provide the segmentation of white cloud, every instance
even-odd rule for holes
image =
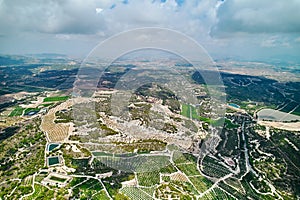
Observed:
[[[285,1],[275,0],[228,0],[220,6],[218,12],[218,16],[219,20],[218,24],[214,28],[214,35],[229,35],[228,33],[242,32],[253,33],[283,33],[300,32],[300,1],[296,0]]]
[[[218,0],[201,0],[203,1],[193,0],[186,1],[179,7],[175,0],[167,0],[166,2],[147,0],[131,0],[126,4],[119,0],[114,1],[104,0],[92,0],[88,1],[78,0],[67,0],[63,1],[57,0],[48,1],[44,0],[33,0],[24,2],[15,0],[3,0],[0,10],[0,24],[11,30],[41,32],[59,34],[93,34],[104,31],[111,34],[130,29],[131,28],[138,28],[147,26],[151,26],[171,28],[193,35],[198,34],[207,35],[216,18],[215,6]]]
[[[97,14],[101,13],[103,10],[102,8],[97,8],[95,9]]]
[[[46,48],[61,49],[60,45],[72,44],[71,50],[81,50],[82,44],[88,43],[86,52],[100,41],[113,35],[133,28],[152,27],[160,27],[173,29],[192,37],[210,51],[228,55],[239,54],[247,55],[254,54],[259,54],[263,51],[270,50],[270,47],[277,47],[277,52],[282,48],[287,48],[299,50],[300,14],[300,0],[283,1],[277,0],[229,0],[225,1],[217,0],[186,0],[179,6],[176,0],[128,0],[127,4],[120,0],[91,0],[87,1],[81,0],[32,0],[28,1],[10,0],[0,0],[0,51],[5,51],[9,44],[17,46],[16,37],[19,43],[34,44],[36,52],[39,46],[42,52]],[[42,37],[43,45],[34,39]],[[80,48],[73,48],[80,43]],[[12,46],[10,49],[17,49]],[[68,45],[62,48],[67,49]]]

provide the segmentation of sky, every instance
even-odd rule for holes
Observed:
[[[300,63],[300,0],[32,0],[28,1],[16,0],[0,0],[0,54],[9,54],[58,53],[84,57],[100,42],[121,32],[131,30],[136,28],[151,27],[166,28],[178,31],[192,38],[205,48],[214,59],[224,59],[228,58],[250,60],[270,60],[295,61]]]

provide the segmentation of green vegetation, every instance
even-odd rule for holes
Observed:
[[[191,114],[190,113],[190,105],[186,104],[182,104],[181,115],[186,116],[184,117],[190,118]]]
[[[113,176],[107,178],[103,180],[103,182],[108,192],[113,199],[118,199],[122,200],[127,198],[123,198],[124,196],[119,193],[120,188],[121,190],[122,185],[121,183],[125,181],[128,181],[134,179],[134,177],[135,177],[133,173],[129,173],[123,172],[119,174],[117,173]]]
[[[231,196],[226,192],[217,187],[218,188],[215,188],[208,193],[204,195],[204,196],[200,198],[200,200],[213,199],[231,200],[232,200],[236,199]]]
[[[40,108],[26,108],[24,112],[24,115],[27,115],[31,112],[39,112],[40,110]]]
[[[162,176],[162,180],[165,182],[170,182],[171,181],[170,176]]]
[[[119,153],[123,153],[134,152],[135,149],[137,149],[139,154],[148,153],[152,151],[161,151],[165,150],[166,146],[167,143],[156,139],[147,139],[143,140],[140,140],[136,142],[132,143],[128,143],[116,142],[115,144],[119,145],[115,148],[115,150],[116,152],[119,148],[121,152],[117,152]]]
[[[43,102],[47,102],[60,101],[65,101],[70,98],[68,97],[70,96],[56,96],[52,97],[48,97],[44,98]]]
[[[186,174],[195,187],[199,192],[203,192],[209,188],[212,184],[212,182],[208,179],[204,177],[200,174],[200,172],[197,167],[197,162],[196,157],[190,154],[184,153],[178,152],[180,151],[175,151],[173,155],[173,160],[177,167],[185,174]]]
[[[68,179],[58,177],[56,176],[51,176],[50,179],[51,180],[59,182],[64,182]]]
[[[221,131],[220,134],[221,140],[217,147],[217,149],[223,157],[224,156],[229,157],[236,156],[238,155],[240,150],[238,147],[238,135],[236,130],[236,126],[241,126],[236,123],[235,119],[231,119],[234,121],[232,123],[231,120],[227,119],[226,118],[225,125]],[[228,122],[226,121],[230,121],[230,123]]]
[[[40,130],[40,119],[22,118],[12,118],[16,116],[27,115],[31,112],[38,112],[41,108],[52,106],[68,99],[63,92],[54,97],[46,97],[43,104],[35,108],[24,108],[15,105],[21,103],[26,105],[41,94],[29,95],[13,103],[0,105],[4,110],[8,107],[15,108],[9,115],[8,122],[14,122],[14,126],[0,128],[0,199],[19,199],[25,194],[34,193],[23,199],[111,199],[123,200],[136,199],[168,199],[195,200],[196,196],[212,188],[198,199],[200,199],[266,199],[279,199],[277,193],[281,195],[283,199],[299,199],[300,189],[299,177],[300,171],[300,142],[299,131],[284,131],[257,125],[253,118],[241,113],[233,112],[224,119],[215,120],[210,118],[209,111],[210,104],[209,99],[201,87],[198,98],[203,101],[200,106],[180,104],[176,96],[169,90],[153,83],[139,88],[133,96],[129,110],[131,114],[129,120],[140,120],[141,124],[163,130],[174,136],[182,125],[186,128],[186,136],[199,130],[194,120],[203,121],[203,128],[207,130],[212,126],[224,125],[219,135],[221,140],[217,145],[215,150],[205,152],[205,156],[197,157],[187,152],[195,149],[182,149],[183,154],[178,146],[165,143],[163,139],[134,140],[130,143],[115,140],[112,144],[102,144],[99,138],[120,133],[109,125],[98,123],[88,124],[86,129],[93,129],[87,132],[87,136],[73,135],[69,137],[86,144],[73,144],[82,152],[73,152],[70,144],[62,144],[58,149],[56,144],[52,144],[48,147],[50,151],[46,155],[49,165],[56,165],[63,157],[66,166],[76,169],[75,174],[89,176],[90,178],[75,178],[63,188],[49,185],[45,187],[41,185],[42,180],[49,175],[44,162],[46,140],[44,134]],[[281,83],[260,77],[242,76],[234,74],[222,74],[230,102],[238,104],[251,115],[259,108],[281,106],[284,111],[289,111],[296,107],[294,113],[300,113],[298,88],[300,83]],[[10,68],[11,82],[7,82],[8,88],[0,89],[0,93],[26,91],[37,91],[37,87],[57,88],[64,80],[57,77],[64,76],[68,77],[78,71],[61,71],[43,72],[33,65]],[[135,66],[119,66],[108,70],[112,73],[107,73],[100,79],[101,87],[113,88],[120,77],[130,68]],[[163,105],[167,105],[173,113],[180,113],[180,106],[183,118],[176,115],[170,117],[172,121],[164,121],[164,114],[151,109],[154,101],[163,100]],[[75,126],[84,125],[91,122],[90,113],[96,111],[91,102],[80,112]],[[102,117],[99,112],[105,112],[109,118],[110,112],[110,95],[102,95],[104,100],[95,105],[99,122]],[[73,121],[72,112],[69,108],[56,113],[56,123],[67,123]],[[135,179],[138,183],[136,187],[122,187],[122,182]],[[230,168],[239,174],[232,173],[230,178],[218,182],[211,188],[216,179],[226,176],[231,172]],[[112,176],[100,180],[93,178],[97,174],[111,172]],[[12,89],[15,80],[28,83],[30,86],[17,86]],[[20,77],[31,77],[31,71],[38,72],[33,82]],[[50,176],[51,180],[61,182],[68,181],[60,176]],[[258,176],[251,171],[247,173],[246,159],[249,159],[250,165]],[[58,169],[49,167],[49,171],[60,173]],[[269,183],[277,189],[275,194],[271,190]],[[266,131],[270,131],[270,138],[265,139]],[[90,149],[96,158],[91,160],[91,154]],[[200,147],[205,142],[211,140],[201,140]],[[161,156],[152,151],[162,151]],[[49,83],[43,77],[50,77]],[[5,65],[0,70],[8,70]],[[107,190],[109,195],[104,191],[103,184]],[[249,151],[243,150],[245,144]],[[34,176],[36,181],[32,187]],[[52,66],[46,66],[46,71]],[[240,131],[243,123],[244,130]],[[92,141],[98,144],[91,145]],[[160,184],[160,175],[163,180]]]
[[[99,191],[101,192],[97,191],[99,192],[95,194],[92,199],[99,200],[110,200],[110,198],[109,198],[104,190]],[[125,200],[125,198],[121,198],[119,199]],[[118,198],[117,196],[116,200]]]
[[[9,114],[9,117],[17,116],[21,116],[22,115],[24,110],[26,109],[18,106]]]
[[[156,188],[155,195],[156,198],[159,199],[168,199],[169,196],[180,199],[185,200],[193,200],[197,198],[194,196],[199,194],[197,190],[188,182],[176,181],[170,181],[172,182],[162,184]]]
[[[212,177],[220,178],[225,176],[231,172],[225,167],[219,163],[219,161],[212,157],[207,155],[208,156],[205,156],[202,162],[202,170],[205,175]]]
[[[100,126],[101,128],[104,132],[105,136],[114,135],[118,134],[118,132],[110,128],[105,124],[101,124]]]
[[[200,116],[198,114],[196,107],[188,104],[182,104],[182,106],[181,115],[182,115],[193,120],[197,120],[205,122],[212,125],[213,126],[219,126],[223,124],[223,120],[225,120],[221,118],[216,120],[211,119],[206,117]]]
[[[51,190],[48,189],[48,188],[38,184],[35,184],[34,189],[35,187],[35,192],[30,196],[24,199],[27,199],[25,200],[36,199],[44,199],[48,200],[52,199],[53,195],[54,197],[55,191]]]
[[[131,199],[132,200],[151,200],[153,199],[152,196],[149,195],[139,188],[135,187],[125,187],[120,190],[120,192],[121,192]]]
[[[189,177],[190,180],[199,192],[203,192],[210,188],[211,187],[213,183],[208,179],[202,176],[192,176],[194,177]]]
[[[4,140],[0,144],[0,183],[7,181],[7,185],[0,184],[0,198],[5,199],[9,199],[7,195],[11,193],[16,187],[15,192],[10,199],[19,199],[23,195],[32,192],[31,182],[33,173],[35,173],[44,166],[44,153],[46,142],[45,138],[43,133],[39,131],[40,119],[32,119],[32,120],[22,123],[20,127],[14,130],[15,134],[11,135]],[[22,181],[8,181],[17,178],[22,179]],[[18,150],[22,148],[22,151]]]
[[[231,129],[237,128],[240,126],[237,124],[232,123],[229,119],[226,118],[225,120],[225,124],[226,128]]]
[[[177,164],[177,167],[184,173],[188,176],[195,176],[200,174],[195,163],[186,163],[182,164]]]
[[[113,154],[104,152],[100,152],[96,151],[98,152],[92,152],[93,155],[97,157],[98,156],[113,156]]]
[[[55,114],[56,118],[54,122],[57,123],[68,123],[73,121],[72,111],[70,110],[65,110],[61,111],[57,111]]]
[[[148,127],[150,120],[149,116],[151,105],[152,104],[147,104],[148,103],[144,104],[135,104],[135,107],[133,107],[129,108],[129,109],[131,116],[132,120],[137,120],[141,121],[142,125],[147,125]]]
[[[177,132],[177,129],[175,125],[174,124],[166,123],[165,122],[163,129],[161,129],[168,133],[173,133]]]
[[[99,180],[93,179],[89,179],[82,181],[80,185],[80,182],[77,180],[81,180],[79,179],[78,178],[75,182],[78,184],[74,184],[73,180],[70,184],[73,185],[77,185],[74,189],[73,187],[73,192],[72,197],[78,199],[90,199],[96,194],[102,190],[103,188]],[[98,195],[100,195],[101,196],[106,196],[102,193]]]
[[[151,172],[147,172],[137,173],[137,177],[139,185],[149,187],[156,185],[160,183],[160,176],[159,171],[149,171]]]

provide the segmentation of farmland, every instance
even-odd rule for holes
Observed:
[[[131,199],[134,200],[151,200],[153,199],[152,196],[146,193],[142,190],[138,188],[134,187],[125,187],[120,190],[120,192],[121,192]]]
[[[69,99],[69,96],[54,96],[52,97],[45,97],[43,101],[44,102],[50,102],[61,101],[65,101]]]
[[[201,196],[200,200],[213,199],[231,200],[234,200],[235,198],[227,193],[223,190],[219,188],[214,188],[214,189],[210,191],[210,192],[206,194],[202,197]]]
[[[139,185],[142,186],[150,187],[156,185],[158,185],[160,182],[160,176],[158,171],[153,171],[149,172],[145,172],[137,173],[137,177]]]
[[[190,88],[177,87],[185,91],[189,89],[195,93],[196,99],[191,104],[170,89],[171,84],[142,83],[132,93],[123,107],[112,100],[124,100],[117,95],[127,95],[127,90],[117,89],[120,79],[129,72],[141,72],[152,80],[174,80],[173,74],[166,73],[157,67],[157,63],[150,60],[128,65],[123,60],[105,70],[91,98],[71,98],[74,77],[78,70],[66,65],[55,64],[54,68],[49,64],[31,64],[0,67],[1,72],[10,73],[7,77],[0,74],[4,81],[0,92],[7,95],[1,97],[5,102],[0,105],[1,114],[0,143],[0,199],[115,199],[119,200],[168,199],[193,200],[204,199],[299,199],[299,152],[300,146],[298,118],[292,118],[299,114],[298,99],[298,83],[283,83],[263,77],[245,76],[220,72],[225,82],[224,88],[227,92],[229,101],[218,105],[209,97],[208,88],[204,83],[199,82],[199,76],[190,66],[171,61],[170,66],[180,66],[177,71],[190,81]],[[211,109],[215,107],[227,108],[226,113],[216,121]],[[156,69],[155,73],[149,75],[144,68],[148,65]],[[94,75],[97,70],[92,67],[97,63],[89,63],[88,72]],[[278,129],[267,123],[286,124]],[[286,130],[286,125],[293,126],[293,130]],[[7,80],[10,75],[15,80]],[[78,100],[79,106],[72,104]],[[90,86],[87,78],[86,87]],[[114,109],[121,111],[115,114]]]
[[[215,159],[209,156],[207,156],[203,159],[202,164],[202,172],[207,175],[207,176],[220,178],[225,176],[229,174],[231,174],[230,173],[229,169],[222,165]]]
[[[198,109],[201,109],[192,105],[186,104],[182,104],[182,108],[181,115],[182,115],[193,120],[197,120],[208,123],[208,124],[217,125],[221,123],[217,120],[214,120],[207,117],[201,116],[197,113],[199,113]]]
[[[69,100],[51,109],[50,109],[48,113],[42,117],[42,121],[41,126],[42,130],[47,134],[49,141],[56,142],[65,140],[68,137],[70,129],[70,124],[62,123],[58,123],[57,125],[54,121],[56,118],[55,114],[56,112],[61,110],[66,109],[72,105],[72,101]]]
[[[19,116],[23,115],[23,110],[24,112],[25,108],[19,107],[19,106],[15,108],[9,115],[11,117],[15,116]]]
[[[75,198],[82,199],[89,199],[91,198],[98,193],[100,193],[97,195],[105,197],[106,195],[101,192],[103,188],[101,184],[98,180],[94,179],[87,179],[83,181],[76,184],[72,182],[70,183],[75,186],[73,186],[73,192],[72,196]]]

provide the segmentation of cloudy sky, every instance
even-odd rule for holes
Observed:
[[[5,54],[50,53],[59,53],[84,57],[100,42],[118,33],[136,28],[151,27],[162,27],[176,30],[190,36],[202,45],[214,59],[223,58],[236,58],[248,60],[276,59],[283,60],[299,60],[300,44],[300,0],[32,0],[28,1],[18,0],[0,0],[0,53]]]

